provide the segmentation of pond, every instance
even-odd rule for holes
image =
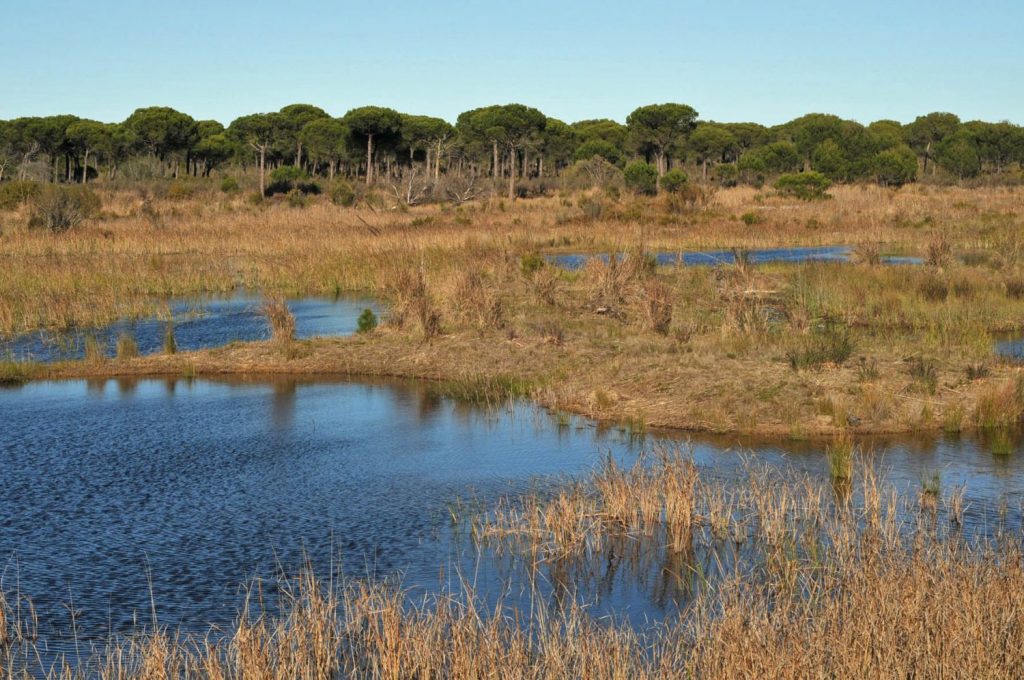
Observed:
[[[819,261],[832,262],[851,262],[854,254],[853,248],[846,246],[821,246],[819,247],[805,247],[758,249],[736,251],[732,250],[697,251],[659,251],[650,253],[660,266],[714,266],[736,264],[738,251],[749,264],[782,263],[793,263]],[[581,269],[589,259],[596,257],[606,262],[609,256],[605,254],[580,254],[554,254],[548,256],[548,260],[557,266],[571,270]],[[881,256],[881,264],[923,264],[923,258],[899,256]]]
[[[652,442],[684,443],[668,432],[637,437],[578,418],[556,417],[523,403],[489,411],[437,396],[428,385],[409,382],[308,381],[289,379],[239,381],[121,380],[39,382],[0,391],[3,430],[0,436],[0,551],[3,589],[32,600],[38,613],[40,636],[52,650],[71,640],[99,642],[150,621],[153,606],[160,625],[202,632],[210,625],[231,626],[244,599],[243,586],[255,578],[294,573],[307,563],[327,574],[342,571],[347,576],[401,576],[405,585],[420,593],[450,585],[455,573],[469,574],[483,597],[514,600],[515,567],[471,544],[453,518],[493,506],[499,498],[547,487],[591,470],[609,455],[627,466]],[[871,440],[871,461],[885,481],[906,495],[915,493],[923,479],[938,474],[944,489],[966,484],[966,527],[982,532],[1000,509],[1018,524],[1024,489],[1024,455],[994,456],[980,440],[927,438]],[[708,438],[689,442],[695,462],[709,475],[729,481],[744,476],[748,460],[825,479],[828,466],[819,443],[786,444]],[[660,620],[679,605],[678,599],[624,571],[611,583],[577,593],[597,614],[611,613],[637,623]]]
[[[233,295],[223,297],[211,296],[168,301],[169,319],[153,318],[117,322],[100,328],[82,329],[61,333],[41,332],[26,334],[7,340],[0,339],[0,359],[43,362],[80,359],[85,356],[87,339],[93,338],[107,357],[115,356],[118,337],[125,332],[133,337],[141,355],[163,352],[168,326],[172,329],[177,351],[191,351],[222,346],[234,341],[251,341],[264,340],[270,338],[270,328],[260,308],[263,300],[257,293],[237,290]],[[286,301],[295,318],[297,338],[321,336],[346,336],[356,332],[358,316],[369,307],[380,317],[381,307],[375,302],[366,298],[352,297],[325,298],[309,297]]]

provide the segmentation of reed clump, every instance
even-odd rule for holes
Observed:
[[[268,323],[273,341],[283,346],[289,346],[296,338],[296,320],[282,295],[266,295],[260,309]]]
[[[853,462],[855,447],[852,437],[848,432],[843,432],[829,443],[826,447],[826,454],[829,464],[830,478],[834,481],[847,482],[853,479]]]
[[[138,346],[133,336],[128,332],[123,332],[119,334],[116,345],[116,357],[121,360],[135,358],[139,356],[139,351]]]

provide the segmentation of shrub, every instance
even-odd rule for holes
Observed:
[[[745,224],[751,226],[761,223],[763,220],[760,215],[754,212],[746,212],[740,216],[741,221]]]
[[[909,375],[923,387],[924,391],[930,394],[935,394],[938,386],[939,377],[937,363],[933,360],[919,356],[911,359],[908,371]]]
[[[544,258],[540,255],[536,253],[529,253],[522,256],[520,260],[520,267],[523,274],[529,276],[544,267],[546,263]]]
[[[845,327],[830,327],[805,337],[786,353],[787,360],[793,370],[818,367],[828,363],[841,365],[853,354],[855,347],[853,340],[848,331]]]
[[[320,194],[320,186],[314,182],[308,181],[308,174],[303,170],[295,166],[282,166],[274,170],[270,176],[270,183],[264,192],[268,197],[277,194],[288,194],[296,190],[304,194]]]
[[[378,326],[378,320],[372,309],[365,308],[357,320],[357,333],[364,334],[372,331]]]
[[[798,198],[802,200],[816,200],[827,197],[826,191],[833,183],[824,175],[817,172],[804,172],[800,173],[783,174],[775,183],[775,189],[781,194]]]
[[[272,171],[270,175],[270,179],[272,183],[283,182],[287,182],[296,183],[302,180],[308,179],[308,174],[302,169],[296,166],[285,165],[277,168]]]
[[[308,201],[304,193],[298,189],[292,189],[287,195],[288,206],[295,208],[302,208],[306,207]]]
[[[600,219],[603,212],[603,205],[601,201],[591,196],[585,196],[577,203],[587,219],[592,220]]]
[[[236,179],[232,177],[225,177],[220,184],[220,189],[223,193],[234,194],[240,191],[240,187]]]
[[[648,163],[641,161],[636,161],[625,168],[624,175],[624,179],[626,187],[637,194],[653,195],[657,193],[658,177],[658,173],[656,169]]]
[[[36,182],[25,180],[18,180],[0,184],[0,210],[10,210],[14,209],[38,196],[42,185]]]
[[[91,190],[84,186],[61,187],[57,186],[45,186],[40,190],[33,203],[29,226],[35,228],[44,228],[57,233],[68,231],[99,212],[101,205],[99,197]]]
[[[196,186],[192,183],[179,179],[174,179],[168,186],[166,192],[166,198],[173,200],[180,200],[190,198],[196,193]]]
[[[344,207],[351,207],[354,203],[356,198],[356,194],[351,184],[345,181],[339,181],[332,186],[330,192],[330,200],[336,205]]]
[[[562,187],[569,190],[588,190],[596,187],[608,190],[614,188],[616,191],[623,182],[623,173],[618,167],[601,156],[595,156],[582,160],[580,160],[561,174]]]
[[[719,184],[724,187],[733,187],[738,184],[739,172],[737,165],[734,163],[723,163],[716,166],[714,172],[714,177]]]
[[[660,179],[659,183],[662,190],[671,193],[677,193],[685,186],[689,178],[682,170],[674,169],[669,171]]]

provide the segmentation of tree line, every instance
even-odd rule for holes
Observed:
[[[215,120],[199,120],[168,107],[139,108],[121,123],[107,123],[66,115],[19,118],[0,122],[0,180],[44,177],[51,182],[81,183],[114,178],[135,159],[150,159],[164,176],[206,176],[234,165],[258,168],[260,192],[266,193],[268,169],[291,168],[295,176],[341,177],[367,183],[417,177],[424,182],[447,176],[487,178],[506,183],[509,196],[515,196],[517,180],[554,176],[583,163],[595,173],[643,163],[661,177],[674,169],[689,167],[705,181],[727,185],[764,182],[767,177],[812,170],[836,182],[872,181],[895,187],[938,172],[961,181],[983,174],[1001,175],[1024,166],[1024,128],[1007,122],[962,121],[953,113],[933,112],[906,124],[884,119],[865,125],[830,114],[812,113],[777,126],[699,120],[698,112],[686,104],[666,103],[638,107],[622,123],[604,118],[567,123],[522,104],[490,105],[461,113],[453,124],[440,118],[403,113],[377,105],[356,108],[337,118],[310,104],[291,104],[276,112],[248,114],[225,126]]]

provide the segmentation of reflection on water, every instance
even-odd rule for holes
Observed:
[[[0,340],[0,357],[23,361],[31,360],[39,362],[79,359],[85,357],[87,343],[94,341],[107,357],[115,355],[118,337],[125,333],[131,335],[143,356],[163,351],[167,332],[173,333],[177,351],[190,351],[223,346],[231,342],[264,340],[270,337],[269,325],[260,309],[262,298],[250,292],[240,291],[229,297],[209,297],[168,301],[168,319],[155,318],[117,322],[101,328],[75,330],[62,333],[41,332],[26,334],[7,340]],[[358,316],[369,307],[380,317],[381,310],[375,302],[362,298],[305,298],[287,301],[288,306],[295,317],[297,338],[306,338],[318,336],[346,336],[356,332]]]
[[[349,576],[401,574],[413,588],[435,590],[461,572],[470,577],[485,596],[505,593],[506,579],[521,573],[513,557],[480,553],[460,533],[472,508],[490,508],[500,497],[549,488],[561,479],[593,469],[606,454],[628,466],[652,439],[676,443],[668,433],[651,433],[647,442],[615,429],[600,429],[584,419],[558,419],[522,404],[491,413],[439,398],[415,383],[272,380],[237,381],[120,379],[38,383],[0,391],[3,430],[0,436],[0,548],[4,590],[17,589],[37,604],[42,635],[56,641],[70,632],[67,602],[73,597],[79,639],[95,639],[149,620],[151,593],[161,625],[193,627],[232,623],[242,599],[238,586],[257,576],[291,573],[306,561],[325,571],[340,567]],[[930,437],[866,441],[882,479],[910,496],[936,473],[943,489],[966,485],[965,528],[982,532],[1002,507],[1017,521],[1024,487],[1024,455],[994,456],[981,440]],[[564,597],[570,583],[595,610],[639,621],[664,617],[693,586],[693,575],[712,567],[687,564],[681,555],[642,554],[626,541],[599,564],[546,565],[541,577],[552,598]],[[781,444],[730,438],[706,438],[692,443],[692,456],[706,477],[727,481],[746,478],[747,459],[825,480],[828,466],[819,443]]]
[[[822,246],[820,247],[801,247],[743,250],[691,251],[658,251],[650,254],[660,266],[711,266],[736,264],[738,256],[751,265],[778,262],[808,262],[815,261],[838,262],[850,262],[853,258],[853,249],[848,246]],[[596,258],[608,262],[609,254],[556,254],[548,256],[548,260],[557,266],[571,270],[581,269],[589,259]],[[923,264],[922,258],[899,256],[883,256],[880,260],[882,264]],[[619,253],[620,258],[625,256]]]

